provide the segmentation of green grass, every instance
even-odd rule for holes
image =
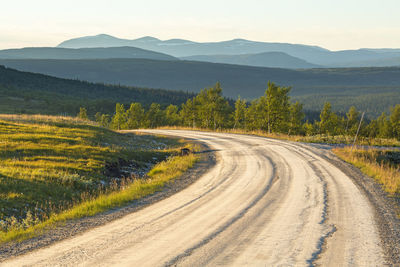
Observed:
[[[144,180],[139,179],[129,180],[118,190],[102,194],[92,199],[87,200],[76,206],[59,214],[52,214],[47,220],[32,226],[24,228],[15,228],[11,229],[7,232],[0,233],[0,243],[3,243],[15,240],[23,240],[32,237],[41,233],[46,229],[53,226],[57,223],[86,216],[91,216],[111,208],[120,206],[132,201],[154,193],[161,190],[166,183],[173,182],[173,180],[183,174],[188,169],[192,167],[199,157],[199,155],[191,154],[187,156],[175,156],[154,166],[154,167],[148,174],[148,178]]]
[[[175,139],[139,134],[127,133],[123,134],[98,127],[88,122],[66,117],[0,115],[0,240],[11,240],[13,236],[19,236],[19,232],[27,233],[36,227],[42,228],[57,221],[75,218],[100,212],[110,207],[116,206],[158,189],[164,178],[157,178],[158,182],[154,183],[153,179],[141,180],[136,176],[119,179],[121,175],[118,170],[120,166],[130,164],[134,170],[139,170],[162,161],[174,155],[182,143]],[[169,177],[179,173],[181,169],[172,168],[179,163],[178,158],[170,163],[171,169],[159,171],[160,174],[168,173]]]

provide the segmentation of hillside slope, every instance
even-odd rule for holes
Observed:
[[[185,102],[185,100],[193,95],[182,92],[141,88],[136,87],[114,86],[84,82],[76,80],[61,79],[44,75],[18,71],[0,66],[0,113],[30,113],[53,114],[76,115],[80,107],[86,107],[92,116],[95,112],[111,113],[114,111],[116,102],[128,104],[132,102],[140,102],[144,105],[148,105],[153,102],[157,102],[163,105],[178,104]]]
[[[180,59],[186,60],[201,61],[206,62],[219,63],[232,64],[252,66],[267,67],[284,68],[292,69],[305,68],[316,68],[321,66],[313,64],[301,59],[294,57],[282,52],[267,52],[263,53],[254,54],[234,55],[203,55],[183,57]]]
[[[400,102],[400,68],[359,68],[294,70],[245,66],[188,61],[161,61],[138,59],[110,59],[106,60],[0,60],[0,64],[26,71],[42,73],[59,77],[76,79],[114,84],[133,85],[140,87],[173,89],[193,92],[197,92],[202,88],[214,85],[217,81],[221,82],[225,96],[235,98],[239,95],[245,98],[250,99],[263,95],[269,80],[281,85],[293,87],[291,94],[295,99],[302,99],[306,109],[320,110],[326,100],[332,101],[333,107],[340,105],[340,111],[346,111],[352,104],[361,110],[366,110],[372,115],[378,115],[383,111],[389,111],[389,107]]]

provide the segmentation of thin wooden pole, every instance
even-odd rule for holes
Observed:
[[[365,112],[363,112],[361,117],[359,125],[355,136],[351,150],[352,151],[355,145],[359,131],[360,130],[363,119]]]

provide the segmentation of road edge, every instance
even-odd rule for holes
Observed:
[[[374,217],[379,233],[384,254],[388,265],[395,266],[400,265],[400,219],[397,214],[400,214],[400,204],[398,200],[390,197],[374,179],[361,172],[362,171],[355,166],[342,160],[330,151],[325,151],[325,153],[318,153],[324,158],[347,175],[367,198],[373,208],[375,216]]]

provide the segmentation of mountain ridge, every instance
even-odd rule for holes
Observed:
[[[305,61],[309,63],[325,67],[345,67],[349,66],[356,67],[373,67],[374,62],[379,61],[381,65],[393,66],[391,62],[392,58],[400,57],[400,49],[390,49],[386,48],[380,49],[373,49],[363,48],[356,50],[351,50],[331,51],[322,47],[313,45],[252,41],[238,38],[232,40],[217,42],[194,42],[189,40],[179,39],[162,40],[149,36],[131,40],[118,38],[108,35],[97,35],[95,36],[74,38],[60,43],[57,47],[67,47],[71,48],[88,47],[115,46],[127,45],[149,50],[163,53],[177,57],[224,55],[231,55],[254,54],[269,52],[282,52]],[[386,59],[389,63],[384,63]]]

